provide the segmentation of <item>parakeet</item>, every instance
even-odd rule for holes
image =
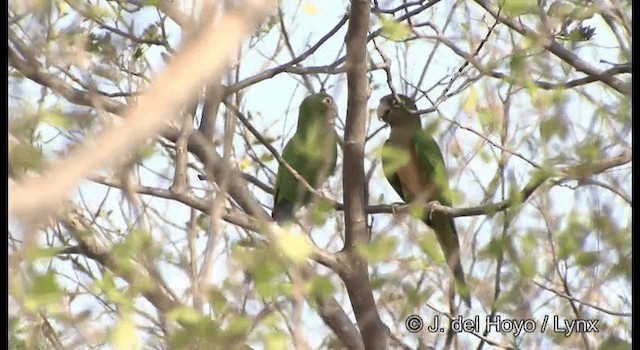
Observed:
[[[422,129],[420,116],[416,114],[417,108],[411,98],[403,95],[398,95],[398,101],[392,94],[382,98],[377,109],[378,118],[390,126],[390,135],[384,146],[408,157],[408,160],[399,166],[397,159],[382,158],[383,170],[388,181],[403,200],[408,203],[418,200],[425,203],[437,200],[442,205],[451,206],[450,191],[446,169],[441,151],[435,140],[427,131]],[[460,258],[460,247],[453,217],[442,213],[425,210],[422,220],[434,230],[447,262],[453,273],[456,289],[467,305],[470,306],[470,292],[465,280]]]
[[[337,158],[337,135],[333,125],[337,114],[337,108],[332,97],[324,92],[320,92],[306,97],[300,104],[297,128],[293,136],[284,147],[282,154],[283,159],[303,178],[315,189],[318,189],[335,170]],[[280,163],[277,173],[272,217],[281,225],[292,220],[297,210],[311,201],[313,195],[294,177],[295,176]]]

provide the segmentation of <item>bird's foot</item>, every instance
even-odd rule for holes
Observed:
[[[391,210],[392,214],[395,214],[401,210],[404,205],[405,207],[405,203],[401,202],[396,202],[392,204],[391,205]]]
[[[441,205],[439,201],[436,200],[428,202],[426,206],[429,214],[428,217],[430,221],[432,219],[432,215],[435,210],[436,206],[440,206]]]

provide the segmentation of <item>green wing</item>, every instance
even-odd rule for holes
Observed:
[[[295,137],[290,140],[285,147],[282,154],[283,159],[304,179],[315,189],[319,188],[326,179],[334,173],[337,159],[337,136],[333,130],[333,135],[322,133],[322,139],[317,135],[308,134],[305,138]],[[293,174],[281,165],[276,176],[276,190],[272,217],[280,223],[291,220],[298,209],[311,201],[311,194],[304,185],[298,182]],[[327,143],[326,147],[322,147],[322,143]],[[331,145],[330,139],[334,140]]]
[[[451,206],[451,191],[449,185],[449,181],[444,160],[440,148],[434,138],[424,130],[415,134],[414,138],[415,150],[421,168],[423,169],[422,176],[427,177],[430,182],[435,182],[437,190],[436,198],[442,205]]]
[[[389,183],[404,202],[408,202],[411,200],[405,196],[402,190],[402,185],[399,177],[397,173],[397,169],[410,159],[409,152],[411,150],[403,150],[393,145],[390,141],[386,141],[383,147],[383,150],[381,158],[383,172]],[[401,158],[407,158],[405,159],[399,159]]]
[[[423,220],[428,226],[432,227],[442,248],[448,263],[454,275],[456,288],[467,305],[470,306],[470,291],[465,279],[464,274],[460,260],[460,250],[457,232],[454,221],[452,217],[444,214],[436,212],[432,214],[426,213]],[[428,177],[430,181],[435,182],[437,190],[436,198],[442,205],[451,206],[451,192],[445,164],[440,148],[431,135],[423,130],[414,136],[415,144],[415,151],[422,170],[422,176]]]

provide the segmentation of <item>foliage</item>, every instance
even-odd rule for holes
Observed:
[[[480,337],[462,331],[451,348],[463,349],[515,344],[520,348],[629,348],[631,340],[631,2],[560,0],[539,9],[539,1],[509,0],[503,2],[477,1],[371,1],[367,47],[368,109],[374,116],[379,98],[393,91],[415,97],[425,127],[442,148],[452,192],[463,265],[472,291],[472,310],[449,298],[451,275],[432,230],[411,215],[425,210],[423,202],[404,207],[382,173],[380,158],[391,159],[389,172],[410,160],[406,153],[383,146],[388,133],[377,118],[367,118],[364,153],[366,223],[370,242],[354,242],[356,253],[367,260],[370,285],[357,286],[375,299],[375,311],[392,333],[389,348],[444,347],[445,337],[427,332],[411,333],[405,329],[405,317],[450,313],[534,320],[539,328],[544,318],[600,320],[599,331],[568,335],[537,331],[518,336],[493,330]],[[262,220],[270,214],[278,153],[295,130],[298,105],[307,94],[324,90],[334,97],[339,110],[336,127],[343,151],[354,143],[345,136],[357,92],[347,82],[348,20],[342,16],[352,11],[352,2],[279,1],[280,10],[264,15],[233,54],[221,78],[198,90],[160,133],[135,149],[118,149],[119,158],[107,160],[73,191],[50,220],[37,213],[28,220],[11,219],[9,226],[9,349],[92,348],[347,348],[348,335],[334,332],[332,322],[348,319],[341,327],[359,333],[346,283],[355,272],[345,252],[350,220],[343,178],[357,164],[345,162],[340,151],[337,172],[318,191],[324,195],[296,214],[300,224],[281,228]],[[213,7],[197,1],[9,1],[9,112],[8,159],[10,184],[24,184],[44,173],[46,188],[63,179],[47,178],[47,171],[78,149],[95,147],[100,132],[127,122],[116,106],[135,106],[207,26],[239,12],[247,22],[257,14],[246,9],[252,2],[217,1]],[[202,131],[208,121],[214,127],[201,148],[192,137],[186,145],[175,130]],[[116,138],[129,138],[145,130],[120,130]],[[179,92],[179,80],[160,89]],[[99,157],[101,149],[92,149],[91,156]]]

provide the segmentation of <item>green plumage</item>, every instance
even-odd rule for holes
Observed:
[[[303,100],[300,106],[296,132],[283,149],[282,157],[293,169],[315,189],[321,187],[328,177],[334,173],[337,159],[337,136],[333,124],[337,115],[337,109],[332,97],[322,92],[308,96]],[[312,195],[303,184],[298,181],[282,164],[278,167],[272,216],[280,225],[292,220],[297,210],[311,201]]]
[[[415,103],[408,97],[403,95],[398,95],[400,102],[391,95],[381,98],[377,111],[378,117],[391,127],[390,137],[385,144],[385,148],[395,150],[397,158],[407,158],[401,165],[392,157],[383,157],[382,164],[385,175],[392,186],[403,200],[407,203],[418,201],[425,203],[437,201],[446,206],[451,206],[451,193],[445,164],[440,148],[428,131],[422,129],[419,115],[410,111],[417,111]],[[429,213],[426,209],[422,216],[423,221],[433,229],[450,267],[454,275],[456,288],[466,304],[470,306],[470,292],[465,280],[460,258],[460,250],[456,228],[453,218],[445,214],[435,212]]]

